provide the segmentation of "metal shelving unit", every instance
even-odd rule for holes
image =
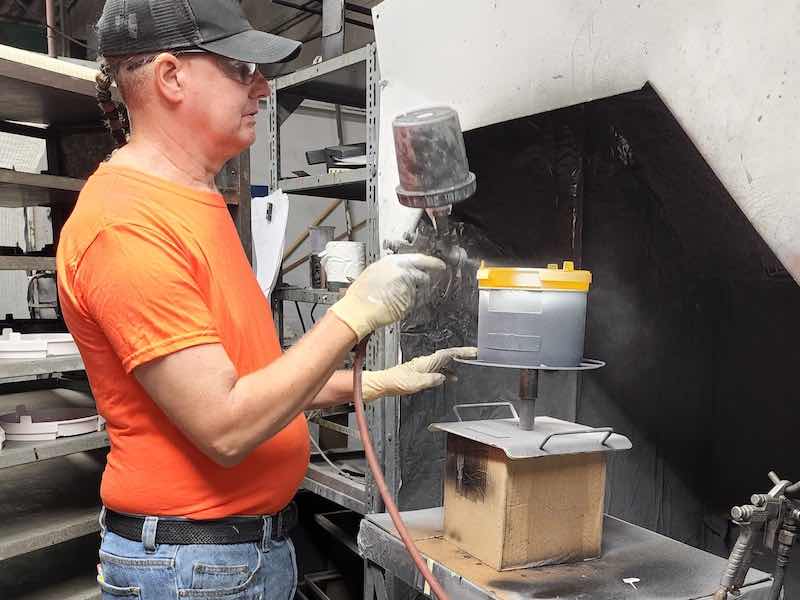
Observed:
[[[73,178],[20,172],[6,169],[0,169],[0,207],[9,208],[16,208],[28,206],[42,206],[51,205],[59,202],[68,203],[74,203],[78,193],[84,184],[85,180]]]
[[[0,453],[0,469],[34,463],[81,452],[109,447],[108,435],[105,431],[101,431],[72,437],[60,438],[51,441],[39,442],[6,442]]]
[[[0,560],[5,560],[19,555],[28,553],[99,531],[98,515],[100,510],[99,505],[85,508],[49,508],[45,513],[28,515],[25,521],[14,526],[0,526]]]
[[[341,198],[347,200],[366,201],[366,184],[368,177],[368,172],[367,168],[340,171],[319,175],[282,179],[278,182],[278,187],[288,194],[322,197],[327,198]]]
[[[84,125],[88,123],[99,123],[99,115],[95,100],[95,70],[85,66],[8,46],[0,45],[0,120],[49,125]]]
[[[99,499],[96,495],[104,462],[86,453],[18,467],[0,482],[0,560],[4,560],[98,532]],[[14,494],[19,481],[26,482],[26,495]]]
[[[75,436],[58,438],[53,440],[24,442],[6,440],[0,452],[0,470],[19,466],[32,464],[87,451],[109,447],[108,435],[104,430]],[[23,404],[30,409],[43,409],[67,406],[82,407],[91,407],[95,403],[89,394],[56,388],[0,395],[0,414],[13,412],[17,405]],[[47,361],[40,361],[43,366]]]
[[[96,574],[90,572],[84,576],[79,576],[49,587],[45,590],[24,595],[20,600],[100,600],[101,594],[96,581]]]
[[[281,188],[284,192],[332,198],[368,200],[368,186],[377,176],[377,131],[373,131],[378,109],[377,95],[378,73],[375,44],[369,44],[361,48],[272,80],[270,97],[267,103],[269,122],[270,163],[269,184],[271,189]],[[291,107],[290,114],[302,100],[313,100],[353,107],[367,108],[367,166],[362,169],[345,170],[327,174],[287,179],[281,177],[280,162],[280,127],[287,114],[281,109],[284,104]],[[363,189],[365,193],[355,196],[354,191]],[[372,151],[370,155],[370,138],[373,138]]]
[[[46,142],[49,174],[28,173],[0,168],[0,209],[42,206],[50,206],[55,240],[84,183],[84,178],[111,148],[101,148],[97,140],[106,136],[95,96],[95,69],[92,63],[77,63],[0,45],[0,131],[42,139]],[[100,459],[88,451],[106,448],[110,444],[105,431],[44,442],[6,442],[0,453],[0,464],[4,477],[0,479],[0,561],[60,544],[98,531]],[[227,201],[247,254],[251,257],[250,204],[250,170],[249,151],[226,163],[216,182]],[[85,367],[78,355],[34,360],[0,360],[0,383],[80,370]],[[46,584],[30,598],[84,600],[100,598],[93,576],[51,585]],[[56,262],[53,256],[12,255],[0,257],[0,270],[55,271]],[[67,480],[57,469],[69,471],[85,458],[99,461],[91,477],[75,476]],[[64,148],[75,147],[76,136],[81,140],[85,134],[93,151],[75,160]],[[9,395],[0,395],[2,413],[13,411],[16,400]],[[24,494],[34,497],[29,505],[21,501],[16,485],[24,480]],[[31,406],[38,402],[31,397],[23,400]],[[93,564],[86,565],[86,573],[93,572]],[[113,88],[116,101],[120,100],[117,90]]]
[[[77,355],[57,356],[40,359],[26,359],[22,360],[12,359],[0,359],[0,380],[8,378],[28,377],[49,374],[83,370],[84,366],[81,356]]]
[[[20,255],[16,256],[0,256],[0,270],[23,270],[27,271],[46,270],[55,270],[56,266],[56,261],[55,257],[41,256],[29,256]]]
[[[369,498],[365,478],[348,477],[338,472],[324,461],[318,454],[312,454],[311,462],[302,487],[359,514],[366,514],[370,512],[368,502]],[[361,462],[366,470],[366,462],[362,456],[356,459],[342,460],[340,464],[345,465],[349,462]],[[330,458],[336,463],[341,459],[334,454]]]
[[[5,442],[0,455],[0,561],[52,547],[99,531],[99,480],[103,465],[102,457],[86,452],[108,447],[108,435],[103,432],[39,442]],[[40,54],[0,45],[0,131],[45,139],[50,173],[63,173],[61,135],[80,135],[78,131],[91,135],[103,130],[95,98],[95,69]],[[0,208],[52,206],[54,234],[66,217],[86,180],[76,177],[0,169]],[[78,371],[84,368],[80,355],[32,360],[0,360],[0,382]],[[28,596],[33,600],[58,599],[95,600],[101,597],[96,582],[87,575],[40,589]],[[9,394],[5,386],[0,392],[0,408],[3,413],[13,411],[15,404],[24,403],[32,408],[70,403],[94,404],[90,396],[84,399],[49,397],[47,389]],[[51,256],[14,255],[0,257],[0,270],[55,271],[55,258]],[[95,566],[87,563],[85,573],[90,574]]]
[[[275,80],[274,92],[284,92],[300,98],[363,108],[367,108],[367,89],[370,84],[368,71],[370,58],[375,52],[374,43],[297,71],[291,74],[280,77]]]
[[[338,301],[341,297],[340,293],[322,289],[304,288],[281,286],[273,290],[273,297],[282,301],[310,303],[329,306]]]
[[[366,201],[369,209],[367,253],[369,263],[380,257],[377,200],[376,196],[379,98],[378,90],[379,73],[375,43],[278,78],[271,83],[271,94],[267,106],[269,121],[270,189],[282,189],[285,193],[326,198]],[[366,167],[296,178],[281,178],[280,127],[284,120],[304,99],[366,109],[366,140],[367,146]],[[367,476],[361,478],[344,476],[322,460],[313,459],[302,487],[362,514],[381,509],[381,501],[361,456],[356,456]],[[273,310],[283,346],[285,340],[283,329],[283,303],[287,301],[329,305],[338,300],[339,294],[323,290],[278,287],[273,293]],[[383,368],[382,332],[373,336],[368,355],[368,369]],[[377,438],[384,429],[382,403],[370,403],[367,412]],[[345,464],[343,459],[334,450],[332,459],[337,466]],[[379,442],[378,453],[384,450]]]
[[[46,139],[51,171],[57,170],[58,142],[62,131],[73,126],[89,126],[99,130],[102,126],[95,98],[95,70],[86,66],[7,46],[0,45],[0,131]],[[26,173],[4,169],[0,171],[0,207],[11,208],[38,206],[71,206],[84,183],[82,179],[52,175]],[[55,270],[54,257],[26,256],[0,256],[0,270]],[[32,125],[21,125],[17,122],[24,122]]]

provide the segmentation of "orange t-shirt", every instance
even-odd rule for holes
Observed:
[[[173,424],[137,382],[131,371],[141,364],[194,345],[221,343],[241,377],[263,367],[282,354],[268,303],[247,260],[222,195],[197,191],[134,170],[103,164],[87,182],[62,232],[57,254],[58,291],[63,315],[80,351],[100,414],[106,419],[111,448],[102,481],[101,496],[105,506],[121,512],[206,519],[277,512],[290,502],[306,472],[309,457],[308,432],[304,415],[299,415],[284,429],[254,450],[243,462],[232,468],[221,467],[204,455]]]

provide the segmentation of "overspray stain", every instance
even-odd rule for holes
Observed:
[[[488,450],[479,445],[451,435],[448,440],[448,449],[446,467],[446,477],[453,485],[458,494],[473,502],[484,502],[486,497],[488,458]]]

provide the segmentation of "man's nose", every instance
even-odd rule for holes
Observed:
[[[260,71],[256,71],[255,77],[251,86],[250,95],[251,98],[262,98],[270,96],[270,89],[269,84]]]

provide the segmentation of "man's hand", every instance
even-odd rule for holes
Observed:
[[[331,311],[354,331],[359,341],[378,328],[400,320],[414,304],[418,287],[424,288],[430,286],[430,273],[445,270],[446,266],[441,260],[420,254],[407,254],[387,256],[369,266],[351,285],[343,298],[331,307]]]
[[[364,371],[362,387],[364,401],[370,401],[385,396],[408,395],[443,384],[446,378],[439,371],[447,366],[454,358],[467,359],[473,359],[477,357],[477,348],[471,347],[461,347],[441,350],[431,355],[415,358],[408,362],[383,371]]]

